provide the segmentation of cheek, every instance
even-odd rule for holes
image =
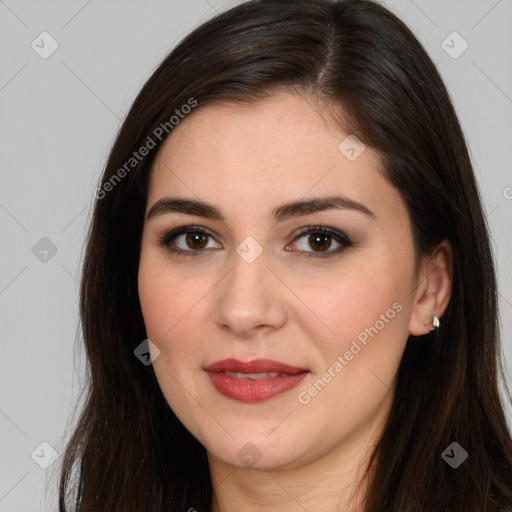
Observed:
[[[354,264],[347,263],[346,270],[337,274],[319,278],[306,285],[297,278],[296,288],[301,290],[301,298],[305,304],[309,306],[310,313],[306,315],[298,315],[296,320],[311,334],[311,340],[317,340],[318,348],[331,355],[349,349],[353,340],[359,340],[364,345],[364,341],[379,335],[379,339],[391,337],[404,332],[404,328],[408,323],[407,315],[404,313],[412,274],[412,266],[403,255],[400,262],[393,254],[389,253],[379,258],[373,257],[371,263],[362,258],[354,258]]]
[[[168,339],[172,339],[187,323],[191,314],[201,307],[201,299],[208,293],[208,284],[199,276],[185,279],[180,277],[179,273],[172,269],[155,255],[148,254],[146,258],[143,252],[139,268],[138,280],[139,298],[148,337],[158,344],[165,344]]]
[[[353,266],[350,272],[324,282],[319,281],[304,290],[303,301],[311,306],[315,314],[297,315],[295,320],[311,342],[309,349],[315,360],[315,374],[309,383],[300,390],[299,402],[314,412],[321,423],[343,425],[347,434],[351,428],[360,428],[383,404],[391,388],[407,339],[408,328],[407,289],[408,270],[402,261],[401,267],[395,265],[392,257],[370,266],[362,262],[356,273]]]
[[[199,353],[199,339],[192,335],[203,322],[198,317],[203,310],[202,298],[207,294],[208,288],[202,279],[183,279],[175,272],[170,272],[167,266],[160,266],[156,260],[142,259],[139,271],[139,297],[145,325],[147,337],[157,346],[160,352],[153,365],[156,376],[171,408],[176,409],[182,400],[180,383],[185,382],[191,370],[195,371],[200,366]]]
[[[345,385],[361,377],[366,377],[370,368],[386,382],[390,381],[400,361],[408,334],[410,290],[413,268],[413,254],[406,246],[397,251],[388,250],[372,257],[371,261],[357,255],[337,275],[323,276],[307,285],[298,277],[295,285],[302,300],[310,307],[306,314],[296,314],[295,321],[315,344],[317,367],[323,371],[331,367],[341,355],[346,361],[343,371],[344,377],[338,380]]]
[[[189,398],[199,394],[195,389],[195,383],[191,381],[190,375],[196,376],[201,365],[201,342],[205,337],[198,335],[201,329],[197,326],[204,325],[204,299],[210,288],[202,278],[184,278],[169,270],[168,265],[158,264],[158,257],[152,260],[141,257],[141,263],[139,269],[139,298],[143,315],[147,336],[159,349],[159,355],[153,362],[153,368],[161,389],[170,407],[195,435],[193,419],[197,413],[197,404]]]

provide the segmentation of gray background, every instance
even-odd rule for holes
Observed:
[[[0,129],[0,220],[2,243],[2,263],[0,267],[0,333],[3,353],[0,362],[0,512],[56,510],[56,462],[45,470],[39,466],[51,461],[48,443],[60,454],[69,435],[82,383],[83,353],[75,350],[78,281],[85,229],[90,217],[93,193],[117,130],[134,97],[159,61],[186,33],[215,13],[237,3],[223,0],[152,1],[90,0],[56,1],[0,0],[0,32],[2,55],[0,74],[0,109],[2,121]],[[504,352],[510,382],[512,355],[512,276],[509,256],[512,249],[512,174],[510,170],[512,138],[512,49],[512,0],[389,0],[384,3],[408,23],[437,64],[453,98],[471,150],[492,233],[498,269]],[[51,49],[50,40],[37,37],[45,30],[59,43],[56,51],[44,60],[31,46],[33,40],[45,51]],[[512,425],[512,408],[507,402],[507,414]],[[50,489],[48,498],[44,497],[45,484]],[[458,56],[466,40],[468,49]]]

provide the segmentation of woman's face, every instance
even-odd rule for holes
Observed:
[[[166,401],[188,430],[206,447],[211,457],[239,467],[286,468],[310,462],[337,451],[349,454],[367,447],[368,437],[387,414],[393,390],[393,381],[408,336],[416,297],[413,242],[408,215],[399,193],[381,176],[378,153],[327,123],[310,101],[290,93],[280,93],[260,102],[244,106],[212,105],[203,107],[181,121],[159,151],[150,178],[138,280],[140,300],[148,337],[153,344],[153,367]],[[175,235],[168,233],[189,226]]]

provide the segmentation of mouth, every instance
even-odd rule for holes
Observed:
[[[281,362],[267,359],[258,359],[253,361],[245,362],[234,359],[226,359],[208,365],[205,369],[214,388],[225,397],[247,403],[253,403],[265,401],[289,390],[297,386],[310,372],[303,368],[291,366]]]

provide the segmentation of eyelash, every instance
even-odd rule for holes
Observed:
[[[340,244],[340,247],[334,250],[329,250],[325,252],[292,251],[297,252],[305,253],[304,257],[309,258],[324,258],[331,257],[355,245],[349,236],[342,232],[322,225],[307,227],[298,233],[292,242],[296,242],[308,234],[318,234],[329,235],[333,239]],[[182,234],[197,233],[213,238],[211,234],[204,229],[198,226],[189,225],[177,228],[166,233],[160,237],[159,243],[174,254],[188,256],[197,256],[205,252],[201,249],[193,250],[184,250],[177,248],[171,248],[169,245],[176,237]]]

